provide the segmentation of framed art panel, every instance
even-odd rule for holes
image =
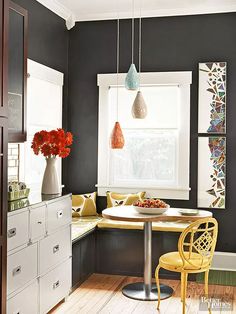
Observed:
[[[199,63],[199,90],[198,129],[198,133],[221,134],[226,132],[226,66],[226,62],[208,62],[206,63]]]
[[[218,136],[212,136],[208,137],[199,137],[198,140],[198,207],[203,208],[225,208],[225,202],[226,180],[226,137]]]

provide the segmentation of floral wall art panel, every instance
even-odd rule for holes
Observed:
[[[225,183],[226,177],[225,173],[226,169],[226,138],[219,136],[212,136],[208,137],[199,137],[198,140],[198,207],[203,208],[225,208],[225,192],[226,188]]]
[[[199,63],[199,104],[198,127],[198,133],[219,133],[221,134],[226,132],[226,66],[226,62],[209,62],[205,63]]]

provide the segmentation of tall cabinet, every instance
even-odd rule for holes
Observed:
[[[0,314],[6,314],[6,275],[7,253],[7,184],[7,161],[8,127],[8,88],[7,84],[8,62],[8,17],[9,5],[8,0],[0,0],[0,31],[1,35],[0,46],[0,111],[0,291],[1,297]]]

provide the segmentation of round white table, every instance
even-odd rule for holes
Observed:
[[[152,215],[140,214],[131,206],[118,206],[103,210],[102,214],[104,218],[121,221],[144,222],[144,282],[141,282],[129,284],[123,287],[122,291],[124,295],[130,298],[138,300],[158,300],[156,284],[152,283],[152,265],[151,267],[152,259],[152,222],[159,221],[174,221],[178,220],[185,221],[194,221],[203,218],[212,216],[211,212],[203,210],[199,210],[198,214],[194,216],[184,215],[180,214],[177,208],[169,208],[164,214],[156,215]],[[161,289],[161,299],[169,298],[173,293],[173,289],[166,285],[160,285]]]

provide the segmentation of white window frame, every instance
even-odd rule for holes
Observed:
[[[111,108],[109,108],[109,87],[117,85],[117,74],[97,74],[97,84],[99,88],[99,110],[98,133],[98,182],[96,185],[99,196],[105,196],[107,191],[115,191],[119,193],[134,193],[140,191],[146,191],[146,197],[157,197],[165,199],[174,199],[189,200],[189,192],[191,189],[189,185],[190,153],[190,86],[192,83],[192,71],[183,71],[181,72],[147,72],[141,74],[142,86],[149,85],[177,85],[180,89],[180,111],[181,121],[179,137],[179,148],[180,146],[179,155],[180,156],[178,172],[181,173],[181,184],[177,187],[172,187],[168,186],[162,187],[158,186],[150,188],[146,186],[130,187],[109,185],[109,172],[110,150],[110,132],[109,121]],[[118,79],[118,86],[124,86],[124,84],[126,73],[120,73]]]
[[[60,99],[60,103],[58,103],[58,108],[60,119],[58,122],[57,127],[60,128],[62,127],[62,103],[63,95],[64,75],[63,73],[39,63],[29,59],[27,61],[28,79],[34,78],[49,82],[56,85],[60,87],[61,92]],[[20,181],[25,182],[26,168],[25,166],[27,161],[27,150],[26,143],[22,143],[24,144],[20,144],[20,148],[19,177]],[[58,158],[57,163],[57,167],[59,183],[60,186],[63,187],[62,182],[62,162],[61,158]],[[27,186],[31,188],[31,192],[41,190],[41,183],[35,186],[30,184],[30,182],[27,182]],[[29,130],[30,122],[28,118],[27,123],[27,129]],[[28,136],[33,134],[27,133],[27,142],[29,142]],[[41,120],[40,123],[41,125]],[[33,150],[32,153],[33,155]]]

